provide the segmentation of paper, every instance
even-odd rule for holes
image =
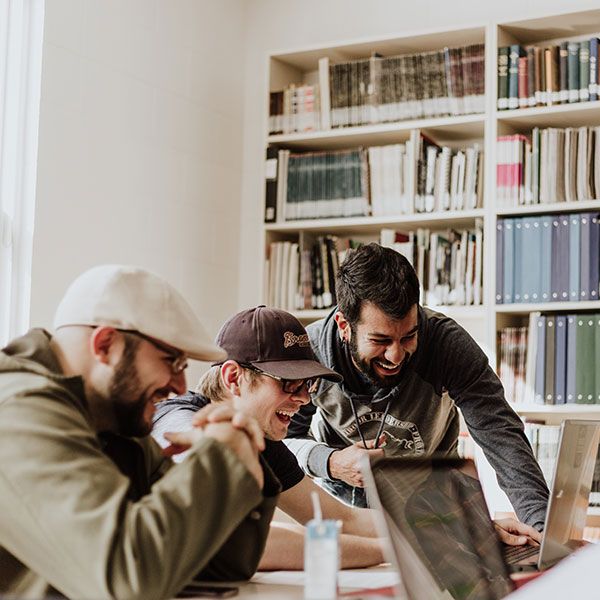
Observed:
[[[392,586],[399,583],[399,576],[395,571],[383,570],[358,570],[343,570],[338,573],[338,584],[340,588],[369,589],[374,589]],[[272,572],[260,572],[255,574],[250,583],[269,584],[292,585],[300,586],[304,585],[304,571],[274,571]]]

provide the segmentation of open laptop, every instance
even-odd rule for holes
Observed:
[[[467,460],[440,458],[420,459],[396,457],[377,460],[365,472],[366,487],[371,507],[380,508],[382,534],[391,541],[392,559],[401,573],[403,582],[410,597],[414,600],[436,598],[493,599],[505,597],[513,589],[502,547],[495,533],[473,463]],[[565,421],[562,427],[554,479],[547,513],[544,541],[539,549],[539,556],[527,558],[525,564],[546,568],[573,551],[582,537],[594,465],[600,437],[600,421]]]

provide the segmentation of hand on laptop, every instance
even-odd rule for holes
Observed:
[[[499,535],[502,542],[509,545],[523,545],[527,544],[534,545],[539,545],[543,535],[534,528],[523,523],[513,518],[498,519],[493,522],[496,530]]]
[[[367,448],[363,446],[362,442],[358,442],[341,450],[336,450],[330,455],[328,464],[329,472],[333,478],[341,480],[353,486],[364,487],[364,481],[360,466],[364,455],[368,455],[371,457],[380,457],[384,455],[384,451],[380,448],[375,448],[375,440],[366,440]]]

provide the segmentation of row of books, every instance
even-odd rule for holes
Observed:
[[[280,222],[301,219],[374,215],[378,216],[408,214],[423,212],[472,209],[481,206],[483,187],[483,155],[478,144],[454,151],[448,147],[439,145],[416,128],[405,143],[344,150],[300,153],[273,147],[267,148],[265,222]]]
[[[499,110],[594,100],[598,100],[598,38],[594,37],[584,41],[568,40],[562,41],[559,45],[523,47],[517,44],[498,48],[498,93],[497,106]]]
[[[269,125],[269,134],[276,134],[311,131],[320,129],[320,104],[318,84],[310,85],[300,85],[290,84],[283,90],[270,93]]]
[[[546,203],[565,202],[573,202],[594,199],[600,196],[600,127],[581,127],[577,128],[534,128],[530,136],[519,134],[497,137],[496,194],[497,204],[501,207]]]
[[[380,244],[392,248],[405,256],[414,267],[421,283],[421,302],[430,306],[451,305],[480,305],[482,301],[482,259],[483,237],[482,223],[478,221],[474,229],[461,231],[451,230],[433,232],[427,229],[419,229],[405,233],[382,228],[380,235]],[[288,241],[272,242],[269,246],[265,267],[266,274],[264,296],[269,304],[289,311],[326,308],[336,305],[335,276],[349,249],[358,247],[363,241],[331,235],[318,236],[311,242],[305,241],[301,243]]]
[[[477,218],[475,228],[470,230],[454,230],[432,231],[418,227],[417,231],[400,232],[389,229],[382,229],[380,235],[380,245],[392,248],[405,256],[413,266],[421,284],[421,303],[431,306],[466,305],[480,305],[482,301],[482,271],[483,225],[481,220]]]
[[[551,486],[558,454],[558,449],[560,438],[560,425],[550,425],[543,423],[525,421],[524,425],[525,433],[529,440],[535,457],[539,464],[543,474],[549,487]],[[597,456],[591,488],[589,500],[590,506],[600,506],[600,451]]]
[[[296,153],[285,149],[279,150],[269,147],[267,151],[267,161],[274,161],[267,168],[265,222],[278,222],[301,219],[362,216],[370,215],[368,167],[368,152],[363,148],[325,152],[312,152]]]
[[[373,216],[408,214],[415,212],[431,212],[472,209],[481,206],[483,186],[483,155],[478,144],[455,151],[446,146],[440,146],[430,139],[418,134],[418,130],[414,130],[406,143],[372,147],[368,148],[370,195]],[[419,155],[414,161],[414,147],[418,147]],[[416,178],[413,172],[416,166]],[[414,184],[415,179],[417,185],[415,191]]]
[[[597,366],[600,359],[600,313],[559,314],[543,314],[535,312],[530,314],[528,327],[506,327],[499,332],[499,358],[498,373],[504,386],[507,400],[516,404],[600,404],[600,376],[597,372]]]
[[[484,84],[485,80],[484,67],[485,49],[483,43],[419,53],[384,57],[375,55],[370,58],[328,65],[328,59],[319,64],[324,68],[328,68],[332,127],[343,127],[426,117],[477,113],[485,111]]]
[[[300,246],[299,243],[287,241],[271,243],[266,261],[265,296],[269,305],[291,311],[328,308],[336,305],[335,278],[339,265],[348,249],[358,245],[350,240],[339,240],[335,235],[317,236],[313,243]]]
[[[600,221],[598,212],[587,212],[498,219],[496,237],[496,303],[530,303],[598,300],[600,283]]]
[[[385,57],[375,53],[369,58],[332,63],[328,57],[319,59],[318,84],[290,84],[284,89],[270,92],[269,113],[269,134],[335,128],[397,121],[426,117],[480,113],[485,111],[484,69],[485,51],[483,43],[426,52]]]

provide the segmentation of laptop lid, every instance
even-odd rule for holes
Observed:
[[[588,511],[589,499],[600,438],[600,421],[582,420],[564,420],[561,426],[559,445],[547,511],[543,538],[538,563],[540,569],[548,568],[578,548],[582,539]]]
[[[412,600],[451,599],[474,599],[493,600],[505,597],[513,588],[503,558],[499,541],[491,520],[473,462],[463,459],[390,457],[377,460],[364,470],[366,487],[370,505],[379,509],[384,518],[382,535],[390,540],[394,563],[400,572],[407,593]]]

